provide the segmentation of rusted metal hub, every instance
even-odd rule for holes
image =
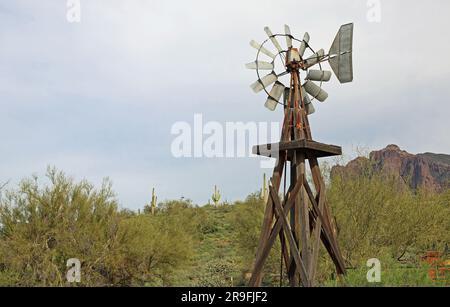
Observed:
[[[297,71],[300,69],[304,69],[305,68],[303,59],[302,58],[299,53],[298,49],[294,48],[290,48],[287,52],[286,61],[286,68],[288,72]]]

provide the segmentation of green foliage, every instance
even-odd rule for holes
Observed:
[[[9,191],[0,203],[0,285],[37,286],[59,286],[68,285],[66,281],[66,261],[71,258],[78,258],[82,263],[82,280],[80,285],[95,286],[161,284],[170,285],[177,269],[187,263],[192,255],[192,247],[196,230],[195,210],[189,210],[190,204],[166,203],[157,217],[139,216],[129,211],[118,211],[116,201],[109,182],[105,181],[98,191],[90,184],[84,181],[78,183],[53,169],[48,169],[48,185],[41,185],[36,178],[24,180],[17,190]]]
[[[192,246],[193,242],[193,237],[187,232],[182,223],[180,216],[170,216],[161,214],[154,218],[147,215],[142,215],[121,221],[120,234],[128,238],[127,243],[121,247],[121,251],[124,258],[121,262],[115,265],[122,265],[127,271],[128,275],[128,283],[132,285],[148,285],[165,286],[173,284],[173,276],[176,272],[177,268],[188,264],[193,252]]]
[[[390,177],[371,171],[368,164],[366,170],[363,175],[343,176],[334,176],[328,189],[328,198],[337,222],[339,233],[338,239],[348,267],[356,269],[350,270],[347,281],[350,285],[361,286],[367,284],[365,273],[367,269],[365,262],[370,258],[378,258],[383,263],[385,275],[380,285],[389,286],[407,286],[430,285],[430,279],[426,276],[427,266],[420,261],[420,257],[426,250],[436,250],[443,251],[446,243],[450,242],[450,203],[449,192],[442,194],[437,194],[424,191],[412,191],[399,182],[398,178]],[[332,269],[332,265],[323,252],[323,265],[321,269],[321,280],[326,283]]]
[[[445,243],[450,241],[450,208],[449,203],[441,200],[447,195],[432,194],[422,191],[415,192],[405,188],[394,178],[387,178],[377,173],[370,176],[362,176],[347,178],[336,176],[333,180],[328,192],[328,198],[333,207],[339,230],[339,237],[345,257],[351,266],[380,253],[384,252],[396,259],[401,259],[410,252],[422,251],[435,247],[443,250]]]
[[[246,272],[251,272],[256,251],[259,240],[266,204],[259,194],[255,193],[248,196],[244,202],[237,202],[234,207],[231,217],[231,221],[235,226],[236,231],[235,236],[238,246],[239,252],[244,258],[242,270]],[[278,240],[272,249],[265,267],[266,274],[262,282],[266,285],[270,285],[273,281],[274,276],[279,277],[281,250]]]
[[[233,275],[237,268],[235,263],[234,263],[228,259],[213,259],[206,264],[205,274],[202,275],[198,283],[198,286],[203,287],[226,287],[233,286]]]
[[[84,181],[78,182],[53,169],[49,169],[46,182],[42,183],[35,177],[22,181],[17,189],[4,193],[0,201],[0,285],[35,286],[70,286],[66,281],[66,260],[77,257],[82,263],[82,286],[246,286],[252,268],[266,205],[259,192],[231,205],[196,207],[188,200],[177,200],[160,203],[157,210],[140,213],[119,209],[109,182],[105,181],[99,189]],[[337,282],[333,265],[325,251],[321,250],[318,286],[373,286],[366,281],[366,261],[370,258],[379,258],[382,264],[382,283],[375,286],[422,286],[437,285],[428,278],[428,268],[419,258],[427,250],[443,250],[446,243],[450,243],[450,191],[440,194],[408,190],[396,180],[368,171],[359,176],[334,176],[327,180],[328,199],[338,226],[340,246],[349,270],[344,281]],[[277,241],[266,263],[263,284],[267,286],[278,286],[280,270],[280,247]]]
[[[26,286],[42,285],[46,286],[65,285],[66,260],[70,258],[76,258],[83,259],[83,269],[87,272],[84,284],[95,284],[99,283],[108,284],[111,280],[109,273],[101,270],[98,265],[109,261],[116,251],[115,246],[123,242],[118,235],[119,218],[117,212],[117,205],[109,182],[105,181],[100,190],[96,190],[86,182],[75,183],[70,179],[53,169],[49,169],[47,176],[49,184],[41,188],[36,177],[22,182],[17,191],[9,191],[1,201],[0,210],[0,263],[3,268],[1,281],[7,284]]]
[[[237,231],[236,236],[237,241],[242,251],[247,254],[252,255],[255,253],[258,242],[265,209],[265,205],[259,196],[255,194],[251,194],[244,202],[237,202],[235,205],[234,211],[232,215],[232,221],[236,226]]]

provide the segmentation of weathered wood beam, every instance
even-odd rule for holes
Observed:
[[[279,232],[281,231],[282,223],[280,218],[278,218],[273,228],[269,237],[265,243],[263,248],[259,254],[259,257],[255,260],[254,269],[251,277],[249,283],[250,287],[255,287],[261,285],[257,283],[262,271],[262,269],[267,258]],[[295,186],[289,195],[288,199],[285,201],[284,210],[289,211],[295,203],[295,199],[299,191],[303,184],[303,180],[298,180]]]
[[[300,257],[300,253],[291,228],[286,216],[286,213],[281,204],[278,196],[272,186],[269,187],[271,193],[270,193],[275,205],[275,209],[278,213],[279,217],[279,220],[281,220],[282,228],[288,240],[291,252],[291,256],[295,259],[296,265],[299,270],[300,276],[301,277],[300,281],[305,287],[310,286],[308,275],[305,267]]]
[[[270,157],[277,157],[279,154],[279,152],[292,151],[298,151],[318,158],[322,157],[326,157],[337,156],[342,155],[342,148],[338,146],[331,145],[320,143],[310,140],[302,139],[304,140],[299,140],[283,141],[279,143],[268,144],[264,145],[260,145],[254,146],[252,150],[253,154],[258,155]]]
[[[314,240],[312,248],[312,255],[311,264],[309,268],[309,279],[314,286],[316,272],[318,263],[318,258],[320,246],[320,240],[321,242],[320,236],[322,228],[322,220],[318,219],[315,226],[314,227],[312,233],[313,231]],[[325,196],[323,183],[321,187],[321,191],[319,194],[319,202],[318,209],[321,214],[323,213],[323,210],[325,202]]]
[[[273,202],[271,198],[269,198],[265,210],[261,232],[258,245],[256,252],[255,263],[255,267],[257,262],[261,258],[261,254],[265,247],[267,240],[270,235],[270,231],[273,223],[274,210],[273,206]],[[275,186],[276,190],[279,190],[281,179],[285,164],[285,154],[278,159],[276,167],[275,167],[272,179]],[[262,277],[261,272],[256,272],[256,277],[252,284],[249,284],[254,287],[260,286],[262,281]],[[254,268],[252,276],[255,275],[255,268]]]
[[[305,196],[304,189],[302,187],[297,198],[296,207],[296,217],[295,215],[296,223],[296,233],[299,239],[302,259],[308,271],[310,267],[311,263],[310,244],[309,245],[310,238],[310,234],[308,212],[308,203]],[[302,154],[297,152],[296,155],[297,171],[300,175],[300,178],[305,178],[305,156]]]
[[[316,157],[308,157],[309,162],[314,183],[315,188],[316,186],[317,193],[321,193],[321,187],[325,187],[321,172],[319,167],[318,160]],[[332,232],[333,234],[333,238],[336,244],[337,244],[336,236],[337,234],[337,229],[335,224],[331,218],[331,213],[329,208],[325,205],[323,214],[325,215],[327,225]]]
[[[336,267],[339,274],[345,274],[345,264],[341,254],[339,248],[335,242],[336,242],[333,237],[333,233],[331,231],[327,226],[326,219],[323,214],[319,210],[319,208],[308,182],[307,182],[305,178],[304,182],[304,186],[309,196],[312,206],[314,216],[321,221],[322,225],[322,230],[326,243],[330,245],[332,253],[329,253]],[[325,203],[324,206],[325,208]]]

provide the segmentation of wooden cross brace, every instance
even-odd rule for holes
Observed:
[[[287,268],[293,269],[293,275],[300,274],[300,282],[303,287],[312,287],[315,276],[321,239],[337,269],[338,274],[345,274],[345,269],[344,262],[340,253],[336,238],[333,234],[330,222],[324,215],[326,204],[323,182],[321,186],[317,201],[304,175],[302,175],[291,190],[282,205],[275,187],[278,182],[272,178],[272,183],[269,188],[270,194],[269,202],[268,206],[273,206],[274,211],[273,214],[276,219],[269,236],[263,245],[261,250],[257,254],[253,272],[249,285],[252,286],[259,286],[261,282],[261,277],[263,266],[278,235],[281,238],[283,258]],[[288,214],[295,204],[298,195],[302,188],[304,188],[312,206],[309,210],[311,233],[315,239],[312,246],[312,251],[305,249],[300,252],[298,244],[291,226],[288,220]],[[302,253],[310,253],[310,260],[307,266],[302,259]],[[290,260],[289,254],[293,259],[293,264]],[[288,242],[283,242],[286,236]],[[285,244],[289,244],[289,249]]]

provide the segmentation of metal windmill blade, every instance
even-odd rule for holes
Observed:
[[[290,28],[288,25],[286,25],[284,26],[285,30],[286,38],[286,42],[288,49],[291,48],[292,48],[292,36]]]
[[[308,45],[310,40],[310,36],[308,32],[307,31],[304,35],[303,39],[300,46],[299,51],[300,56],[303,57],[306,49]]]
[[[352,58],[353,46],[353,33],[354,23],[342,25],[334,40],[329,52],[329,63],[332,69],[340,82],[341,83],[353,82],[353,67]]]
[[[264,54],[273,59],[275,59],[276,55],[271,52],[264,47],[260,45],[260,44],[253,40],[250,43],[251,46],[260,52]]]
[[[317,64],[323,60],[325,56],[325,53],[323,49],[321,49],[318,51],[310,57],[305,60],[305,67],[308,68],[313,66]]]
[[[282,83],[277,81],[272,88],[266,101],[265,106],[267,108],[272,111],[276,111],[275,110],[284,92],[285,87]]]
[[[315,70],[309,70],[305,79],[308,80],[314,81],[327,82],[331,79],[331,75],[332,75],[331,71]]]
[[[278,76],[273,72],[271,72],[271,73],[258,80],[250,86],[253,90],[256,94],[257,93],[263,90],[269,86],[274,83],[278,80]]]
[[[276,38],[273,34],[269,27],[265,27],[264,30],[271,41],[275,47],[278,51],[278,52],[282,52],[284,51],[283,49]]]
[[[257,70],[268,70],[272,71],[274,68],[274,64],[273,62],[271,63],[263,61],[256,61],[246,64],[246,68],[248,69]]]
[[[315,109],[312,103],[310,98],[305,90],[303,86],[301,88],[303,100],[304,102],[305,108],[307,115],[311,115],[311,114],[315,113]]]
[[[303,86],[304,87],[306,92],[312,96],[314,98],[320,101],[320,102],[324,102],[328,97],[328,93],[325,91],[319,86],[313,82],[308,80],[308,81],[305,82]]]

